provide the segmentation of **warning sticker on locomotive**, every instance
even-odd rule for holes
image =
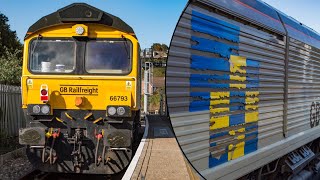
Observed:
[[[60,85],[60,89],[59,90],[61,95],[90,95],[97,96],[98,94],[98,85]]]
[[[132,86],[132,82],[130,81],[126,81],[126,89],[127,91],[131,90]]]
[[[33,80],[31,79],[27,79],[27,87],[30,89],[34,88],[33,87]]]

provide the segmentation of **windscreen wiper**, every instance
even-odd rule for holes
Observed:
[[[37,46],[39,41],[42,37],[42,36],[40,33],[37,37],[36,42],[32,50],[31,49],[31,54],[33,57],[33,54]]]
[[[127,58],[130,59],[130,55],[128,50],[129,48],[129,46],[126,38],[122,35],[120,36],[122,37],[124,41],[123,40],[125,48],[127,54]]]

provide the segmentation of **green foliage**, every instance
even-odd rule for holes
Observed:
[[[9,50],[5,50],[4,56],[0,57],[0,84],[20,85],[20,79],[22,71],[22,58],[18,58],[18,54],[22,53],[21,52],[21,50],[15,50],[12,54]]]
[[[153,73],[154,77],[164,77],[165,75],[165,68],[163,67],[156,67],[158,68],[154,68],[154,72]]]
[[[149,104],[152,106],[159,106],[160,100],[160,94],[157,92],[153,92],[155,93],[151,96],[150,96],[149,100]]]
[[[20,85],[20,80],[22,67],[22,45],[19,41],[17,37],[16,32],[11,30],[9,25],[8,23],[8,19],[5,15],[0,13],[0,84],[19,85]]]
[[[166,52],[168,50],[168,46],[166,44],[154,43],[153,44],[151,47],[152,50],[155,51],[162,51]]]
[[[12,31],[10,28],[10,26],[8,23],[9,20],[8,19],[4,14],[0,13],[0,56],[2,56],[6,54],[5,50],[6,51],[8,51],[11,53],[15,53],[16,49],[22,49],[22,45],[19,41],[16,34],[16,31]],[[18,56],[22,56],[22,52],[19,53],[21,54],[17,54]]]

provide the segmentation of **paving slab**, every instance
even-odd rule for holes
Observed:
[[[197,179],[193,173],[188,163],[185,159],[175,138],[171,128],[169,120],[165,117],[153,115],[148,116],[149,130],[147,138],[143,149],[138,162],[131,179],[135,180],[140,179],[153,180],[166,179],[170,180],[181,179]]]

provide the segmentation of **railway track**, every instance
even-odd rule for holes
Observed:
[[[74,174],[58,173],[54,173],[42,172],[39,170],[34,170],[19,179],[21,180],[32,180],[30,179],[39,180],[63,180],[78,179],[76,180],[86,179],[105,180],[121,179],[124,173],[124,172],[119,173],[115,175],[101,175],[83,174]]]
[[[107,180],[105,179],[111,180],[115,180],[122,179],[127,170],[127,169],[121,172],[114,175],[101,175],[85,174],[65,173],[59,173],[43,172],[39,170],[36,169],[29,172],[23,176],[18,179],[23,180],[32,180],[30,179],[39,180],[66,180],[75,179],[79,180],[84,179]],[[141,134],[139,143],[137,143],[133,145],[134,149],[134,157],[139,147],[141,142],[142,136],[144,137],[147,135],[143,133],[146,131],[144,130],[148,130],[148,123],[141,122],[143,123],[141,124],[146,124],[145,126],[143,125],[140,130]],[[131,167],[132,169],[132,164],[128,167]],[[134,167],[136,164],[133,165]]]

